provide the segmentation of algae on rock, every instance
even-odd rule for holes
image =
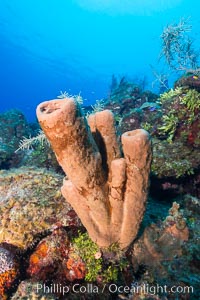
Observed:
[[[8,171],[4,170],[0,171],[0,243],[8,243],[18,247],[23,250],[26,250],[27,248],[32,246],[37,239],[39,234],[43,234],[47,231],[51,230],[57,223],[67,227],[73,221],[75,225],[80,224],[76,215],[72,221],[70,211],[73,211],[70,205],[65,201],[61,194],[60,189],[62,182],[62,176],[44,169],[30,168],[24,167],[16,169],[12,169]]]

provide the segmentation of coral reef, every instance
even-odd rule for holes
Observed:
[[[105,252],[102,252],[98,246],[89,238],[88,234],[79,232],[77,237],[72,238],[71,243],[67,232],[63,229],[57,229],[52,232],[52,234],[42,239],[30,257],[27,272],[32,281],[46,283],[48,287],[57,285],[62,286],[68,285],[69,289],[71,289],[73,294],[73,284],[77,282],[77,280],[85,279],[85,282],[95,282],[100,285],[112,282],[118,282],[118,280],[122,280],[122,274],[127,268],[129,264],[123,252],[115,245]],[[53,292],[59,297],[62,296],[58,290]]]
[[[200,143],[199,129],[200,125],[198,118],[200,107],[200,94],[195,90],[186,90],[182,88],[178,88],[165,93],[160,96],[160,102],[162,106],[162,111],[163,115],[161,121],[162,126],[158,126],[157,130],[158,135],[166,137],[169,142],[176,141],[177,139],[182,140],[182,144],[191,145],[195,147],[198,147]]]
[[[23,114],[19,111],[14,109],[1,114],[0,115],[0,169],[4,168],[5,169],[10,167],[14,167],[18,165],[21,159],[20,155],[16,153],[15,152],[22,137],[30,134],[30,129]]]
[[[143,268],[143,273],[136,279],[137,285],[148,284],[162,286],[167,283],[167,290],[165,293],[166,299],[173,299],[178,295],[184,299],[198,299],[199,291],[199,241],[198,237],[200,228],[199,215],[199,199],[186,195],[182,198],[176,199],[181,203],[174,202],[169,212],[169,214],[163,221],[146,227],[142,235],[133,246],[132,253],[132,261],[136,274]],[[180,286],[183,292],[185,287],[190,287],[190,294],[179,293],[175,294],[170,293],[170,286]]]
[[[39,131],[37,127],[36,126],[35,130],[32,130],[32,136],[27,137],[23,137],[20,141],[18,147],[15,151],[15,154],[18,153],[22,156],[19,166],[31,166],[50,169],[54,170],[54,171],[62,173],[61,167],[59,165],[57,161],[54,153],[51,148],[49,143],[44,133],[41,129]]]
[[[199,178],[200,163],[199,148],[200,142],[199,127],[200,129],[199,114],[200,110],[199,105],[199,95],[198,88],[188,84],[186,85],[180,80],[179,84],[176,84],[174,89],[169,90],[160,95],[160,97],[147,92],[143,92],[133,84],[117,86],[112,92],[107,99],[104,100],[104,109],[108,108],[113,112],[118,125],[117,130],[122,133],[128,130],[133,130],[137,128],[142,128],[148,131],[152,137],[153,153],[153,158],[151,170],[151,190],[154,190],[154,195],[167,191],[174,193],[174,196],[183,192],[190,193],[198,197],[200,196],[200,176]],[[194,74],[193,81],[199,81],[198,76]],[[187,78],[187,74],[182,78]],[[133,97],[133,89],[135,92]]]
[[[187,145],[183,145],[180,141],[174,141],[172,144],[165,140],[160,140],[154,137],[152,140],[154,155],[152,166],[152,170],[153,174],[157,176],[157,178],[161,178],[163,179],[169,177],[179,178],[185,175],[194,175],[194,170],[199,168],[200,162],[198,155],[198,148],[191,150]]]
[[[48,293],[44,291],[40,288],[43,283],[41,282],[33,282],[30,280],[25,280],[20,283],[16,292],[11,298],[11,300],[21,300],[19,299],[28,300],[55,300],[57,299],[56,295],[54,295],[49,291]]]
[[[162,116],[159,123],[155,128],[155,123],[148,127],[149,131],[156,137],[153,139],[154,151],[154,157],[152,165],[152,169],[155,175],[161,178],[168,177],[173,177],[177,178],[189,175],[192,175],[199,170],[200,166],[199,145],[200,147],[200,124],[199,120],[200,104],[200,94],[195,90],[187,90],[179,87],[160,96],[160,103],[162,110]]]
[[[38,141],[38,142],[34,144],[31,150],[24,149],[23,154],[23,158],[20,165],[29,167],[32,166],[40,168],[45,168],[49,170],[52,170],[58,173],[63,173],[63,172],[57,161],[54,153],[51,148],[49,144],[45,143],[40,143],[40,141]],[[37,139],[37,135],[35,138]]]
[[[120,150],[115,131],[113,114],[109,111],[98,112],[88,118],[88,125],[77,102],[71,98],[62,100],[54,100],[42,103],[37,108],[37,116],[41,126],[48,138],[59,162],[69,179],[64,181],[62,189],[62,193],[67,200],[73,207],[79,216],[83,224],[88,231],[91,238],[101,247],[107,247],[114,243],[118,242],[121,248],[127,248],[136,237],[144,212],[148,189],[148,179],[151,161],[151,144],[149,136],[147,132],[143,130],[138,130],[127,132],[122,135],[122,143],[124,158],[121,155]]]
[[[28,125],[22,115],[17,110],[0,115],[3,135],[0,140],[4,153],[0,151],[0,167],[4,169],[25,164],[34,166],[0,171],[0,299],[95,299],[130,299],[134,300],[149,299],[186,299],[195,300],[199,299],[200,224],[199,219],[200,207],[199,203],[200,189],[200,158],[199,154],[200,138],[199,134],[200,88],[198,70],[192,70],[177,81],[174,88],[162,94],[158,97],[150,92],[144,92],[136,85],[122,78],[119,85],[114,77],[109,98],[98,102],[92,113],[85,118],[77,100],[67,99],[68,94],[64,92],[59,99],[38,105],[43,118],[41,125],[53,148],[40,141],[27,150],[14,152],[23,136],[28,137],[31,130],[32,141],[37,140],[38,124]],[[151,170],[151,185],[147,203],[148,177],[151,156],[149,135],[141,128],[150,131],[153,148],[153,162]],[[117,287],[126,286],[129,292],[112,292],[107,288],[114,282]],[[106,286],[104,293],[94,293],[86,291],[89,283],[100,291]],[[67,292],[64,296],[62,290],[50,290],[51,286],[66,286]],[[84,293],[74,292],[73,287],[76,283],[84,289]],[[181,292],[172,293],[169,288],[176,285]],[[155,287],[167,285],[167,290],[163,293],[162,289],[157,291]],[[146,291],[143,287],[152,287],[152,291]],[[23,144],[31,140],[25,137]],[[110,111],[101,109],[112,109],[114,117]],[[141,154],[143,145],[147,148]],[[42,132],[42,140],[47,137]],[[67,176],[63,182],[63,173]],[[114,122],[118,125],[115,131]],[[58,167],[57,159],[62,167]],[[81,217],[82,224],[76,213]],[[47,171],[53,168],[57,171]],[[130,133],[125,131],[136,130]]]
[[[194,89],[199,92],[200,92],[200,82],[199,71],[200,71],[199,68],[196,72],[196,70],[192,70],[181,77],[175,82],[174,86],[175,88],[179,87],[183,87],[187,89]]]
[[[83,233],[83,234],[79,233],[79,236],[73,239],[72,244],[73,244],[74,252],[78,254],[82,258],[86,265],[86,270],[87,270],[85,279],[88,281],[96,281],[98,277],[98,276],[102,270],[102,255],[98,246],[88,237],[87,233]]]
[[[31,247],[38,238],[38,235],[42,234],[58,226],[81,226],[78,218],[68,203],[64,199],[61,194],[60,189],[62,182],[62,176],[44,169],[30,168],[22,167],[24,168],[12,169],[8,171],[4,170],[0,171],[0,213],[1,217],[0,222],[0,243],[5,242],[16,246],[23,250]]]
[[[96,281],[100,283],[117,282],[120,276],[122,271],[128,266],[128,262],[125,256],[123,251],[120,250],[117,244],[113,245],[105,251],[101,251],[101,250],[89,237],[87,233],[81,233],[80,231],[78,236],[72,240],[72,244],[73,252],[83,259],[86,269],[85,280],[89,282],[94,282]]]
[[[12,285],[16,279],[19,274],[19,264],[13,253],[9,250],[5,249],[4,247],[0,245],[0,299],[7,299],[6,292]]]
[[[40,281],[44,282],[51,281],[55,283],[66,283],[66,281],[73,281],[77,279],[83,279],[85,276],[85,265],[80,256],[76,255],[70,245],[70,242],[67,233],[62,229],[57,229],[52,232],[52,234],[42,239],[31,256],[29,260],[29,266],[27,270],[28,274],[33,278]]]

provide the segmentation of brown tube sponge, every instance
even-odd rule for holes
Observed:
[[[122,134],[122,142],[123,156],[120,150],[115,131],[113,114],[107,110],[95,114],[90,116],[87,122],[77,102],[72,97],[60,100],[53,100],[41,103],[37,108],[37,116],[40,124],[44,132],[49,140],[59,162],[67,176],[68,179],[64,179],[62,190],[62,194],[73,207],[79,216],[83,224],[86,228],[91,238],[101,247],[107,247],[114,243],[118,243],[121,249],[127,248],[136,236],[145,210],[145,206],[148,190],[148,186],[151,158],[151,142],[148,133],[141,129]]]

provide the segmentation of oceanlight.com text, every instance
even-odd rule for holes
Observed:
[[[108,287],[110,293],[125,293],[138,294],[140,293],[148,295],[167,294],[167,293],[176,294],[189,294],[193,293],[193,286],[180,286],[176,285],[169,287],[166,285],[162,285],[162,286],[157,284],[155,285],[150,285],[146,283],[146,284],[139,285],[137,284],[133,284],[131,287],[127,286],[118,286],[115,284],[110,284]]]

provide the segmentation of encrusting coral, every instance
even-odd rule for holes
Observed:
[[[65,202],[60,190],[62,183],[62,176],[52,171],[48,171],[45,169],[21,167],[21,168],[0,171],[0,243],[7,243],[17,247],[23,251],[31,247],[36,243],[39,236],[60,226],[71,226],[80,227],[80,221],[71,207],[67,202]]]
[[[6,292],[6,290],[10,288],[18,275],[19,271],[19,268],[17,260],[12,252],[6,249],[0,245],[0,299],[7,299]]]
[[[37,116],[42,128],[50,142],[59,163],[69,178],[64,180],[62,190],[62,194],[73,207],[77,213],[88,232],[92,240],[97,243],[100,247],[107,247],[114,243],[118,243],[121,249],[127,248],[137,235],[139,227],[143,217],[148,189],[149,175],[151,160],[151,143],[149,135],[146,131],[141,129],[127,132],[121,136],[123,153],[122,157],[120,146],[117,141],[114,124],[114,118],[112,113],[107,110],[95,113],[89,117],[87,122],[77,101],[73,97],[60,100],[52,100],[41,103],[37,108]]]

